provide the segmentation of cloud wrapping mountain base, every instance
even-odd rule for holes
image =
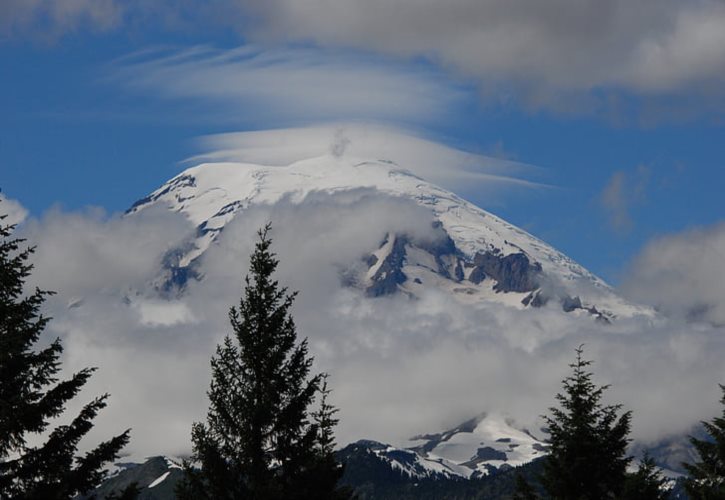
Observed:
[[[704,322],[725,327],[725,283],[723,279],[725,256],[725,222],[708,227],[692,229],[679,234],[663,236],[649,243],[631,265],[623,289],[636,300],[653,305],[671,315],[685,317],[694,322]]]
[[[293,310],[300,335],[309,338],[316,370],[329,371],[341,420],[337,435],[341,444],[367,437],[403,445],[411,435],[445,429],[483,411],[507,412],[523,425],[537,426],[537,417],[552,405],[577,345],[586,344],[585,355],[595,360],[596,383],[612,383],[606,402],[621,402],[634,411],[634,437],[646,441],[689,430],[692,424],[717,410],[718,382],[725,380],[725,329],[672,317],[620,319],[607,326],[585,316],[564,315],[558,307],[521,310],[498,306],[471,308],[432,288],[415,301],[401,295],[371,300],[359,290],[340,286],[340,267],[359,260],[365,250],[376,247],[387,232],[416,227],[430,232],[430,215],[415,204],[380,195],[354,199],[342,194],[252,209],[230,223],[200,261],[201,281],[191,281],[183,294],[173,299],[162,299],[151,284],[166,252],[194,234],[192,229],[180,214],[153,212],[122,218],[94,213],[49,213],[41,220],[30,220],[19,233],[38,246],[32,284],[59,291],[48,301],[47,313],[53,317],[47,337],[61,336],[66,347],[63,367],[70,372],[90,364],[101,367],[78,402],[108,390],[113,397],[88,440],[132,426],[131,454],[138,457],[161,453],[180,455],[190,451],[190,422],[204,419],[207,404],[205,393],[210,378],[209,359],[217,342],[229,331],[227,309],[238,301],[256,231],[267,221],[273,221],[274,248],[280,259],[279,282],[301,292]]]

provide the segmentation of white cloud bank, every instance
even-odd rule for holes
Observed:
[[[482,95],[494,102],[506,104],[512,102],[529,109],[544,109],[567,112],[583,110],[615,116],[628,106],[629,96],[644,98],[643,112],[659,108],[694,115],[722,112],[725,105],[725,4],[719,0],[612,0],[605,2],[598,0],[453,0],[445,2],[410,0],[313,0],[302,2],[295,0],[224,0],[210,3],[182,0],[124,1],[118,0],[13,0],[0,4],[0,36],[47,33],[61,34],[87,27],[95,31],[152,26],[216,36],[224,28],[236,29],[246,41],[267,45],[311,44],[333,50],[350,49],[372,52],[406,60],[426,58],[453,74],[475,81]],[[302,69],[299,84],[311,85],[319,81]],[[353,77],[360,62],[354,60],[346,68]],[[342,84],[353,81],[331,71],[331,76]],[[224,83],[204,81],[223,91]],[[185,82],[179,81],[176,90],[184,90]],[[212,67],[213,74],[230,76]]]
[[[703,321],[725,327],[725,222],[708,227],[692,229],[678,234],[659,237],[649,243],[631,265],[623,286],[624,290],[637,300],[653,305],[668,315],[686,317],[693,321]]]
[[[635,436],[646,441],[684,430],[717,411],[718,383],[725,381],[725,329],[707,323],[691,324],[676,315],[656,321],[620,320],[608,326],[562,313],[557,307],[518,311],[497,307],[472,309],[433,289],[414,301],[403,297],[367,299],[357,290],[340,287],[339,270],[354,263],[379,244],[386,232],[412,228],[430,232],[431,215],[414,204],[364,190],[335,195],[313,195],[298,206],[285,201],[274,206],[251,209],[228,225],[217,244],[211,247],[200,265],[206,279],[192,283],[180,299],[165,301],[149,285],[164,253],[193,232],[180,215],[160,213],[122,218],[54,212],[25,226],[32,242],[39,244],[33,282],[60,292],[49,300],[46,311],[54,317],[47,336],[59,335],[64,339],[66,371],[93,364],[100,367],[82,396],[111,392],[110,406],[98,418],[90,443],[130,426],[134,429],[129,450],[136,458],[160,453],[181,454],[188,452],[190,423],[204,418],[209,377],[209,356],[228,329],[227,308],[236,303],[257,229],[267,221],[274,220],[274,248],[281,260],[278,277],[281,283],[301,292],[293,310],[300,335],[309,337],[316,370],[330,371],[335,403],[341,408],[338,441],[342,444],[364,437],[400,443],[416,433],[437,431],[484,411],[504,411],[529,425],[550,406],[579,344],[586,343],[586,356],[595,359],[596,382],[613,384],[607,399],[633,409]],[[721,263],[710,273],[724,276]],[[722,307],[722,293],[712,297]]]
[[[2,193],[0,193],[0,213],[6,216],[0,224],[5,225],[16,225],[21,223],[28,217],[28,211],[16,200],[7,197]]]
[[[567,0],[538,1],[478,0],[457,0],[446,2],[343,0],[331,4],[322,0],[300,3],[293,0],[242,1],[236,3],[249,18],[242,31],[260,40],[283,42],[291,40],[313,41],[323,46],[341,46],[372,50],[404,57],[426,57],[478,81],[482,92],[497,100],[512,98],[529,107],[563,110],[608,108],[616,111],[618,90],[653,98],[685,93],[690,104],[702,97],[723,104],[720,86],[725,79],[725,4],[717,0],[688,1],[668,0],[627,1]]]

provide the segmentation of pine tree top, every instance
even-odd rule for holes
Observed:
[[[549,434],[550,454],[545,458],[542,482],[549,494],[556,498],[569,499],[587,499],[610,498],[619,494],[624,486],[627,466],[632,459],[626,455],[631,419],[631,411],[621,412],[622,405],[602,405],[601,400],[608,386],[597,386],[593,381],[593,374],[588,368],[593,361],[583,359],[583,345],[576,349],[576,361],[570,365],[573,372],[562,381],[563,391],[555,396],[560,406],[550,408],[550,415],[544,415]]]
[[[181,498],[252,498],[258,499],[307,498],[340,498],[336,484],[343,471],[333,458],[335,409],[327,400],[329,393],[324,374],[310,375],[313,359],[309,352],[307,339],[298,340],[295,324],[290,311],[296,295],[280,285],[273,277],[279,261],[271,250],[270,224],[259,230],[239,304],[230,309],[229,317],[233,333],[225,337],[211,360],[212,378],[208,395],[210,403],[206,423],[195,423],[192,430],[194,450],[193,458],[201,464],[201,470],[192,469],[187,463],[186,478],[177,492]],[[320,406],[314,411],[316,401]]]

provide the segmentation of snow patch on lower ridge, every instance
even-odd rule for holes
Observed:
[[[452,429],[441,433],[416,436],[411,439],[412,446],[407,448],[398,448],[373,441],[358,441],[357,446],[365,448],[377,458],[408,477],[416,479],[438,479],[456,477],[470,479],[477,478],[525,464],[546,455],[548,451],[548,445],[527,430],[517,428],[512,420],[501,416],[483,414]]]
[[[168,472],[165,472],[151,483],[152,484],[149,484],[148,488],[153,488],[157,486],[161,483],[169,476],[170,472],[171,471],[166,471]]]
[[[651,310],[623,300],[603,281],[566,256],[527,232],[464,200],[453,193],[428,182],[393,162],[328,155],[294,162],[283,167],[230,162],[206,163],[186,170],[134,205],[126,212],[129,217],[157,204],[182,214],[197,227],[195,236],[184,245],[169,252],[164,262],[164,274],[156,286],[166,292],[182,289],[188,279],[202,279],[195,266],[234,217],[242,216],[249,209],[281,202],[299,204],[322,193],[330,197],[362,190],[410,202],[429,211],[432,228],[423,228],[438,235],[433,240],[420,238],[421,228],[411,228],[410,234],[388,234],[376,248],[362,249],[363,262],[352,262],[340,272],[342,284],[362,289],[368,297],[377,297],[400,293],[416,297],[429,288],[443,290],[462,302],[473,305],[495,302],[517,308],[556,306],[568,313],[589,315],[606,322],[618,317],[654,314]]]
[[[179,462],[166,456],[154,456],[145,458],[142,462],[119,462],[110,467],[106,479],[93,490],[82,495],[77,496],[75,500],[90,500],[100,498],[108,498],[115,497],[127,488],[133,485],[141,490],[138,498],[151,500],[158,499],[175,498],[174,491],[177,484],[182,480],[184,473],[183,469]]]

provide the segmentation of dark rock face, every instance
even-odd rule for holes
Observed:
[[[364,258],[364,262],[366,263],[368,267],[371,267],[378,263],[378,258],[374,254],[370,254],[370,255]]]
[[[465,257],[459,252],[451,238],[446,234],[435,241],[413,241],[405,235],[388,236],[395,238],[391,252],[387,255],[372,278],[373,284],[366,289],[367,296],[376,297],[396,293],[399,286],[408,280],[402,269],[406,262],[406,245],[413,246],[428,253],[435,258],[437,266],[436,272],[443,277],[459,282],[464,280],[463,266],[473,267],[467,279],[476,286],[488,278],[495,280],[494,290],[498,292],[532,292],[538,289],[542,271],[541,264],[531,261],[523,252],[503,256],[497,251],[476,254],[472,262],[466,262]],[[377,258],[371,255],[363,259],[369,268],[377,264]],[[381,245],[388,243],[387,238]]]
[[[528,257],[522,253],[509,254],[503,257],[490,252],[476,254],[473,263],[475,267],[469,278],[473,283],[480,283],[487,276],[495,280],[494,290],[498,292],[529,292],[539,288],[539,280],[542,269],[539,263],[531,263]]]
[[[550,447],[546,445],[543,445],[538,443],[534,443],[533,445],[533,449],[541,452],[548,453],[550,449]]]
[[[464,274],[463,267],[460,260],[458,260],[458,261],[455,268],[454,273],[456,281],[461,282],[464,278]]]
[[[482,267],[475,267],[469,276],[469,281],[477,285],[486,279],[486,275]]]
[[[507,456],[505,452],[497,450],[491,447],[483,447],[478,449],[476,455],[476,459],[483,460],[481,461],[498,460],[507,461]]]
[[[598,321],[609,324],[611,321],[611,314],[600,311],[595,306],[586,307],[578,296],[572,297],[568,295],[559,295],[558,300],[564,312],[569,313],[578,310],[586,311]],[[545,290],[540,289],[534,291],[529,294],[522,300],[522,304],[536,308],[545,306],[552,298]]]
[[[202,276],[198,271],[198,262],[193,261],[186,266],[181,266],[180,262],[184,254],[192,249],[190,245],[186,245],[168,251],[162,258],[162,272],[157,281],[155,287],[163,297],[168,298],[176,296],[184,290],[190,279],[200,280]]]
[[[574,297],[566,296],[562,301],[562,309],[566,312],[571,312],[577,309],[581,309],[583,308],[581,300],[578,296]]]
[[[377,297],[396,293],[408,278],[402,269],[406,264],[406,247],[410,245],[425,251],[435,257],[438,274],[457,281],[464,280],[463,265],[472,268],[467,280],[476,285],[489,278],[495,281],[493,288],[495,292],[530,292],[522,301],[524,305],[537,308],[545,306],[550,300],[555,299],[560,303],[563,311],[568,313],[577,310],[585,310],[599,321],[610,323],[610,317],[593,307],[586,307],[578,296],[560,295],[552,294],[541,286],[543,269],[540,263],[530,261],[528,256],[521,252],[504,256],[497,251],[476,254],[472,262],[466,262],[448,235],[435,243],[430,243],[413,241],[404,235],[391,235],[395,240],[390,251],[372,278],[373,284],[366,289],[366,296]],[[370,267],[378,263],[378,257],[371,255],[365,258],[366,264]],[[389,243],[387,237],[380,246]],[[416,277],[415,282],[421,283]],[[444,262],[447,258],[449,265]],[[449,272],[452,267],[453,273]]]
[[[545,306],[549,302],[549,297],[544,293],[540,289],[530,293],[522,300],[522,304],[526,306],[530,306],[536,308]]]
[[[184,267],[171,267],[167,269],[167,273],[159,291],[160,291],[162,296],[167,297],[177,296],[179,292],[183,291],[190,279],[200,280],[201,276],[194,267],[190,266]]]
[[[336,459],[345,464],[344,475],[341,482],[356,489],[362,498],[376,498],[374,493],[382,484],[389,485],[400,485],[408,483],[411,479],[408,475],[398,469],[393,468],[389,463],[377,455],[373,451],[387,448],[387,446],[379,443],[367,441],[358,441],[336,452]]]
[[[393,247],[380,266],[372,278],[373,284],[367,288],[366,295],[370,297],[377,297],[392,294],[398,290],[398,286],[406,281],[407,277],[402,270],[405,262],[406,254],[405,246],[407,242],[407,238],[392,236],[396,239],[393,243]]]
[[[459,253],[452,239],[441,227],[440,221],[433,222],[433,227],[439,234],[438,238],[427,240],[418,240],[404,234],[390,235],[381,243],[381,247],[388,243],[388,238],[395,238],[391,252],[387,255],[372,278],[373,284],[366,289],[366,295],[370,297],[377,297],[392,294],[398,292],[398,286],[406,282],[408,278],[402,269],[406,262],[406,246],[412,246],[429,253],[435,260],[437,269],[433,269],[441,276],[458,281],[463,281],[464,275]],[[362,259],[369,268],[378,263],[378,257],[371,254]]]

